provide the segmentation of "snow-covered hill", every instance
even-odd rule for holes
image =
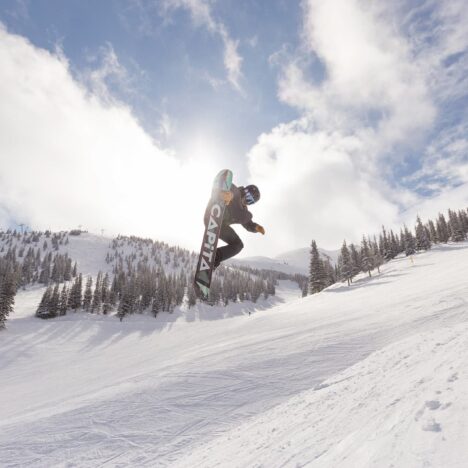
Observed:
[[[10,318],[7,330],[0,334],[0,461],[4,466],[132,466],[221,467],[268,466],[352,467],[357,466],[464,467],[468,434],[468,282],[468,242],[437,247],[412,259],[400,257],[383,266],[380,276],[357,278],[351,288],[338,283],[319,294],[296,300],[284,283],[276,307],[265,310],[259,305],[246,313],[216,321],[214,314],[172,317],[169,322],[136,315],[121,323],[114,318],[86,315],[87,320],[71,315],[48,321],[34,320],[28,298],[33,292],[19,293],[16,311]]]
[[[230,262],[233,264],[244,265],[259,269],[268,269],[278,271],[289,274],[297,274],[308,275],[310,260],[310,248],[302,248],[283,253],[274,257],[257,256],[234,259]],[[319,251],[323,259],[328,260],[334,265],[338,259],[339,251],[330,251],[319,248]]]
[[[291,265],[286,262],[279,261],[273,258],[268,257],[264,256],[254,256],[250,257],[240,258],[235,258],[227,261],[226,263],[230,265],[237,266],[243,266],[261,270],[273,270],[292,275],[297,274],[306,274],[306,270],[301,267],[302,266]]]

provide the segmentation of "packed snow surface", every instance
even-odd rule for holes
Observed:
[[[358,277],[351,287],[339,283],[319,294],[301,300],[290,282],[280,285],[277,300],[248,306],[235,304],[226,310],[199,307],[153,318],[134,315],[121,323],[114,317],[73,314],[46,322],[32,317],[40,291],[21,292],[7,330],[0,333],[0,466],[73,466],[290,467],[467,467],[468,411],[468,243],[439,246],[431,251],[408,258],[397,258],[382,267],[380,275]]]

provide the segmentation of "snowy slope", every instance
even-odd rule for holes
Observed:
[[[253,268],[262,269],[269,269],[282,272],[289,274],[299,274],[308,275],[310,259],[310,248],[307,247],[283,253],[273,258],[262,256],[257,256],[235,259],[231,261],[231,263],[249,266]],[[319,251],[323,259],[327,259],[333,264],[337,263],[339,251],[330,251],[319,248]]]
[[[304,270],[301,266],[291,265],[286,262],[280,261],[269,257],[261,256],[253,256],[250,257],[228,260],[227,263],[235,266],[239,265],[261,270],[261,269],[272,270],[284,273],[293,275],[298,273],[301,274],[306,274],[306,270]]]
[[[300,268],[308,272],[310,260],[310,246],[305,248],[298,249],[286,252],[275,257],[275,259],[281,262],[285,262],[289,264]],[[323,249],[319,247],[318,249],[323,259],[327,259],[333,264],[337,263],[338,257],[340,253],[340,250],[332,251]]]
[[[164,322],[137,316],[121,323],[115,319],[88,315],[86,320],[71,315],[45,322],[29,317],[27,294],[18,299],[18,314],[11,317],[8,330],[0,335],[0,459],[5,466],[269,466],[359,467],[374,466],[424,466],[463,467],[468,429],[468,370],[465,358],[468,350],[468,243],[438,247],[411,260],[399,257],[383,267],[381,276],[359,279],[349,288],[340,283],[317,295],[298,300],[286,295],[291,289],[284,285],[284,303],[265,311],[258,305],[250,316],[245,314],[221,320],[200,320],[214,315],[201,315]]]

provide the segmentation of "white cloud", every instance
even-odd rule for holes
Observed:
[[[162,5],[164,11],[169,12],[173,10],[182,8],[189,11],[195,25],[199,27],[206,27],[210,33],[218,35],[222,39],[224,47],[223,61],[228,76],[228,80],[233,87],[243,95],[243,91],[240,82],[242,78],[242,65],[243,59],[238,51],[239,41],[231,38],[225,25],[220,21],[215,19],[213,15],[209,0],[163,0]]]
[[[184,158],[184,164],[167,152],[161,150],[139,125],[129,108],[118,102],[102,101],[101,96],[89,91],[72,77],[68,64],[63,57],[35,47],[24,38],[9,33],[0,26],[0,102],[0,212],[13,214],[18,222],[25,222],[34,228],[69,229],[80,224],[95,232],[103,228],[108,232],[135,233],[182,244],[197,249],[203,227],[202,216],[215,169],[208,160]]]
[[[430,219],[435,220],[440,212],[447,215],[447,209],[458,210],[468,208],[468,189],[466,184],[452,188],[448,188],[433,197],[419,200],[418,202],[413,205],[409,205],[407,209],[400,215],[400,223],[403,222],[409,226],[414,226],[416,217],[419,215],[423,221]]]
[[[303,3],[304,15],[303,48],[292,56],[284,49],[272,58],[272,63],[281,66],[278,93],[280,100],[299,110],[302,116],[298,121],[280,125],[267,134],[262,135],[249,153],[250,182],[260,185],[262,198],[255,212],[272,234],[265,242],[269,251],[279,251],[306,245],[314,238],[323,248],[338,248],[343,238],[358,242],[362,234],[376,232],[381,224],[397,228],[403,218],[401,212],[411,206],[423,206],[422,197],[415,192],[388,182],[393,167],[403,162],[405,153],[424,152],[425,141],[437,118],[439,102],[434,79],[434,68],[445,55],[439,50],[433,50],[428,56],[424,40],[416,45],[397,25],[414,24],[401,13],[408,5],[395,5],[393,9],[388,4],[364,2],[357,0],[308,0]],[[441,196],[438,203],[454,203],[458,195],[458,207],[465,199],[462,193],[468,191],[465,185],[445,199]],[[460,41],[443,46],[443,50],[459,50]],[[456,172],[461,179],[463,166],[459,165]],[[453,10],[447,22],[456,21]],[[256,241],[255,248],[257,252],[262,248]],[[310,73],[320,67],[322,73]]]
[[[174,131],[174,123],[173,121],[167,113],[163,113],[159,121],[159,131],[161,135],[164,139],[167,139],[172,136],[172,135]]]
[[[262,135],[249,154],[250,181],[259,186],[262,195],[259,203],[253,209],[257,221],[265,226],[269,235],[262,239],[262,245],[256,242],[255,247],[272,252],[286,251],[299,246],[309,245],[311,239],[316,239],[323,248],[333,249],[338,247],[346,236],[348,240],[359,241],[362,233],[376,231],[382,223],[395,222],[398,212],[397,205],[385,196],[385,190],[371,173],[362,172],[353,160],[354,155],[363,151],[362,144],[357,138],[319,131],[310,133],[302,121],[276,127],[271,133]]]
[[[403,180],[407,184],[412,183],[416,184],[416,187],[422,189],[426,188],[438,194],[447,189],[447,186],[456,186],[462,184],[468,184],[468,122],[463,122],[458,125],[443,130],[437,134],[437,138],[433,139],[427,146],[421,168]]]
[[[339,124],[344,127],[349,122],[348,130],[355,131],[358,119],[362,127],[363,121],[375,119],[375,129],[382,144],[387,145],[413,139],[418,131],[427,129],[431,124],[435,116],[435,108],[429,95],[425,76],[418,62],[412,54],[407,41],[392,26],[391,18],[377,10],[370,4],[364,4],[356,0],[335,0],[323,1],[311,0],[307,3],[305,29],[306,43],[310,51],[317,55],[326,70],[326,78],[323,83],[312,86],[315,93],[320,95],[317,109],[313,102],[309,111],[321,122],[328,122],[329,114],[341,114]]]
[[[93,68],[83,70],[80,75],[80,78],[84,83],[96,95],[102,100],[110,102],[114,99],[112,92],[110,89],[110,83],[117,84],[120,89],[127,93],[131,92],[131,78],[126,68],[121,64],[111,43],[106,43],[104,46],[100,47],[97,55],[88,56],[88,61],[93,65],[98,65]],[[61,50],[60,55],[65,59]]]

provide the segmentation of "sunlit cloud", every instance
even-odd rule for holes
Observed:
[[[409,30],[412,23],[408,18],[407,3],[399,2],[388,7],[351,0],[308,0],[303,2],[304,19],[302,47],[296,53],[284,48],[270,58],[272,65],[279,68],[278,96],[281,101],[298,110],[302,117],[296,121],[280,125],[260,137],[249,153],[250,182],[261,184],[262,198],[256,210],[274,235],[267,240],[269,251],[283,251],[298,245],[307,245],[313,237],[324,248],[337,248],[342,240],[359,241],[362,234],[376,232],[382,224],[396,226],[423,207],[426,214],[428,206],[415,186],[411,189],[394,180],[393,171],[404,162],[407,154],[427,154],[428,162],[419,173],[420,180],[429,172],[430,163],[436,163],[444,176],[466,183],[466,137],[445,132],[443,149],[434,142],[426,147],[428,139],[439,117],[444,87],[434,77],[448,51],[459,51],[466,30],[456,12],[460,13],[461,3],[456,1],[444,16],[438,6],[433,13],[446,30],[457,31],[457,39],[441,43],[436,47],[426,38],[417,43],[394,24],[401,24]],[[464,206],[468,189],[466,185],[444,197],[442,193],[438,196],[437,207],[450,202],[454,208]],[[450,83],[450,75],[460,76],[458,72],[444,72],[443,83]],[[445,161],[440,151],[451,154],[449,161]],[[462,92],[456,84],[457,93]]]
[[[197,248],[202,228],[202,215],[214,172],[218,169],[200,155],[196,161],[189,155],[183,158],[175,158],[170,152],[162,150],[141,127],[129,108],[116,100],[111,102],[102,99],[102,92],[95,92],[74,79],[64,57],[36,47],[20,36],[9,33],[2,27],[0,31],[0,75],[2,83],[0,95],[0,197],[4,221],[7,214],[12,214],[17,222],[23,222],[37,229],[68,229],[81,225],[95,233],[104,228],[109,233],[134,233]]]

